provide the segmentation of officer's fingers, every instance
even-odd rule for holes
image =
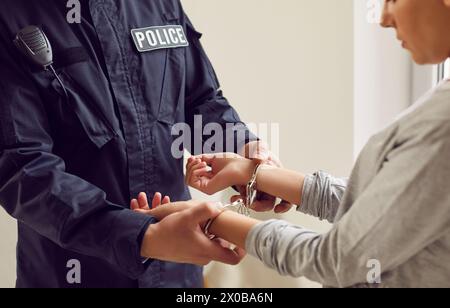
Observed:
[[[187,162],[187,166],[188,166],[196,159],[194,158],[196,157],[192,156],[188,158]]]
[[[239,264],[243,257],[242,254],[228,248],[224,248],[221,244],[214,241],[209,241],[206,237],[205,239],[210,242],[209,243],[205,245],[205,250],[207,253],[209,258],[216,261],[231,265],[235,265]]]
[[[237,201],[241,199],[245,199],[246,191],[246,187],[244,186],[236,186],[237,191],[241,194],[240,195],[236,195],[232,196],[230,200],[232,203]]]
[[[275,213],[279,214],[288,212],[293,206],[293,204],[288,203],[290,202],[282,201],[280,204],[276,205],[275,209]]]
[[[198,170],[193,171],[192,176],[193,177],[197,178],[202,177],[212,178],[213,176],[213,174],[206,168],[208,167],[203,167],[205,168],[196,169]]]
[[[257,199],[251,206],[252,209],[258,212],[263,212],[272,211],[274,208],[276,200],[276,198],[267,194],[263,193],[258,193],[258,197]]]
[[[257,150],[251,154],[249,158],[257,161],[260,163],[266,162],[270,160],[270,154],[266,151]]]
[[[214,154],[214,158],[217,159],[227,159],[242,158],[242,156],[238,154],[229,152],[223,152],[225,153],[220,153]]]
[[[191,169],[193,166],[201,162],[201,159],[200,159],[196,157],[193,158],[189,161],[188,162],[187,167],[186,165],[187,170]]]
[[[259,191],[258,190],[256,200],[261,201],[268,201],[273,202],[274,206],[277,198],[269,194]]]
[[[188,164],[192,162],[195,158],[195,156],[192,156],[188,158],[187,162]]]
[[[191,173],[187,176],[186,183],[190,186],[203,192],[208,193],[206,190],[209,188],[210,184],[210,179],[214,177],[212,173],[207,167],[203,167],[196,170]]]
[[[187,185],[195,187],[195,185],[198,181],[199,183],[199,178],[194,175],[194,171],[190,170],[189,170],[186,175],[186,177],[185,181]]]
[[[200,183],[199,179],[192,176],[192,175],[187,179],[186,180],[186,185],[187,185],[194,188],[198,189],[199,187],[199,183]]]
[[[190,169],[186,169],[185,180],[185,184],[189,185],[189,184],[191,180],[192,173]]]
[[[199,178],[192,177],[186,181],[186,184],[191,187],[196,189],[199,190],[201,185],[200,186],[201,182]]]
[[[237,201],[242,199],[244,197],[240,195],[235,195],[230,198],[230,202],[233,203]]]
[[[148,215],[152,216],[152,210],[140,209],[136,209],[135,212],[146,215]]]
[[[218,208],[218,204],[216,204],[208,202],[209,203],[203,203],[199,205],[193,207],[185,211],[184,215],[186,215],[186,221],[190,223],[191,225],[198,226],[199,223],[203,222],[216,217],[221,213],[219,209]]]
[[[277,167],[282,168],[283,166],[282,162],[278,159],[279,158],[272,154],[271,155],[269,161],[271,164]]]
[[[211,176],[210,176],[208,171],[204,170],[198,170],[198,173],[197,171],[193,174],[189,185],[194,188],[203,192],[206,193],[210,183]]]
[[[130,203],[130,206],[131,210],[135,210],[139,209],[139,204],[137,199],[132,199]]]
[[[148,214],[154,217],[158,220],[160,221],[169,216],[172,214],[176,213],[175,208],[168,204],[163,205],[159,206],[158,207],[149,211],[148,210]]]
[[[163,206],[165,204],[169,204],[171,201],[169,196],[165,196],[162,201]]]
[[[232,245],[231,243],[223,239],[219,238],[216,238],[212,240],[214,241],[221,245],[222,247],[231,249],[231,245]]]
[[[158,207],[161,203],[162,199],[162,197],[161,193],[157,192],[154,196],[152,202],[152,209],[154,209]]]
[[[192,173],[196,170],[201,169],[199,168],[204,168],[207,166],[206,163],[199,161],[201,160],[196,160],[195,163],[191,164],[188,168],[187,166],[186,175],[186,182],[189,183],[192,179]]]
[[[207,177],[207,179],[203,184],[202,191],[207,194],[210,195],[214,194],[227,188],[231,186],[226,182],[230,180],[223,174],[219,173],[213,175],[209,177]]]
[[[203,169],[207,168],[207,163],[205,162],[198,162],[198,163],[194,165],[190,168],[190,172],[195,172],[196,170]]]
[[[215,239],[215,241],[219,243],[222,247],[229,249],[235,252],[240,259],[243,259],[246,255],[247,254],[245,250],[239,247],[234,245],[229,242],[219,238]]]
[[[214,161],[216,158],[216,154],[202,154],[200,158],[202,162],[204,162],[208,164],[209,165],[211,165]]]
[[[216,238],[214,241],[218,242],[222,247],[227,248],[234,251],[240,258],[244,258],[246,255],[247,254],[245,250],[232,244],[231,243],[220,238]]]
[[[176,202],[165,204],[159,206],[155,209],[150,210],[150,214],[159,220],[161,220],[170,215],[177,213],[184,215],[182,217],[186,222],[192,218],[187,214],[188,210],[192,209],[197,206],[203,203],[195,201],[186,201],[184,202]],[[192,225],[195,226],[199,225],[194,222],[193,220]]]
[[[269,212],[273,210],[274,208],[274,204],[270,202],[264,201],[256,201],[251,205],[251,209],[255,211],[256,212]]]
[[[266,161],[265,160],[264,164],[275,167],[279,167],[274,161],[270,160]]]
[[[245,196],[246,192],[246,186],[242,185],[240,185],[238,186],[237,187],[238,192],[242,195],[240,196]]]
[[[263,142],[257,141],[259,142],[252,142],[248,144],[247,145],[245,149],[244,157],[251,159],[255,159],[263,161],[265,161],[269,159],[270,153],[268,150],[268,146]]]
[[[192,169],[192,167],[196,164],[195,159],[194,161],[187,164],[186,167],[186,174],[187,174],[191,173]]]
[[[233,250],[241,260],[246,257],[247,253],[245,249],[239,247],[235,247]]]

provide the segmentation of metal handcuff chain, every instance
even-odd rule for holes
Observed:
[[[233,210],[238,213],[245,216],[250,217],[250,207],[254,202],[256,198],[257,194],[257,184],[256,180],[257,178],[258,172],[262,164],[257,164],[250,180],[246,186],[246,193],[245,200],[240,199],[230,204],[225,205],[218,208],[223,212],[229,210]],[[221,215],[220,214],[214,218],[208,220],[204,228],[204,233],[211,241],[217,237],[213,234],[211,234],[209,230],[217,217]]]

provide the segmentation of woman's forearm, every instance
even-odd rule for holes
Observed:
[[[234,244],[239,247],[244,248],[246,243],[246,239],[251,229],[261,221],[241,215],[232,211],[225,211],[216,218],[212,224],[210,228],[210,232],[215,235],[229,242]]]
[[[258,172],[257,181],[257,189],[264,192],[295,204],[301,204],[301,196],[304,179],[304,175],[285,169],[266,166],[262,166]],[[225,211],[215,219],[210,228],[211,233],[223,239],[240,247],[245,248],[246,240],[248,235],[252,228],[261,221],[241,215],[232,211]]]
[[[290,170],[268,166],[261,166],[257,178],[257,189],[270,195],[278,197],[293,204],[300,205],[302,196],[302,190],[304,183],[305,176],[304,175]]]

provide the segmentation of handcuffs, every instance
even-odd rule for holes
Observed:
[[[223,211],[231,210],[245,216],[250,217],[250,209],[251,205],[255,202],[257,195],[257,184],[256,180],[257,178],[258,172],[262,164],[257,164],[255,168],[252,176],[250,180],[246,186],[246,194],[245,199],[240,199],[230,204],[224,205],[219,206],[219,210]],[[206,224],[204,228],[204,233],[211,241],[217,237],[215,235],[210,233],[209,230],[211,226],[215,220],[218,216],[215,218],[209,219]]]

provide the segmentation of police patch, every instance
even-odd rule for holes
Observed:
[[[190,45],[185,34],[183,27],[179,25],[170,25],[166,26],[158,26],[135,29],[130,30],[136,47],[139,52],[146,52],[161,49],[173,48],[186,47]]]

